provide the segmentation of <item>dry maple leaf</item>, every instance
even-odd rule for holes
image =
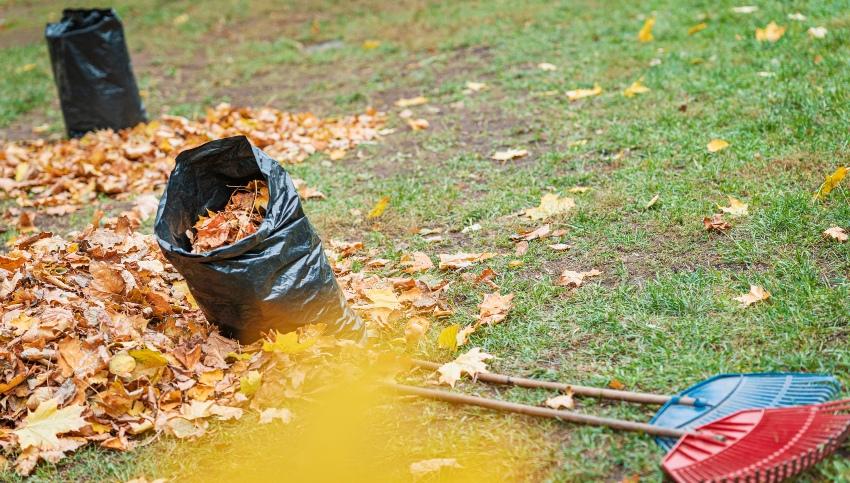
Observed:
[[[39,403],[35,411],[28,413],[21,426],[13,431],[21,448],[35,447],[44,450],[56,448],[61,446],[57,435],[78,430],[88,423],[80,416],[85,408],[80,405],[74,404],[58,410],[56,398]]]
[[[487,89],[487,84],[482,82],[467,81],[465,85],[467,91],[472,92],[476,92]]]
[[[191,237],[193,253],[201,253],[218,248],[225,245],[230,245],[256,232],[263,221],[269,197],[268,188],[264,181],[252,181],[245,186],[238,188],[233,192],[227,204],[221,211],[209,212],[207,216],[200,216],[198,220],[193,227],[194,232]]]
[[[638,79],[623,91],[623,95],[626,97],[633,97],[637,95],[646,93],[651,91],[648,87],[642,84],[642,79]]]
[[[601,275],[601,271],[594,269],[584,272],[578,272],[566,269],[560,275],[557,285],[574,288],[578,288],[584,283],[584,279]]]
[[[485,361],[495,357],[486,353],[480,352],[480,348],[476,347],[459,356],[453,361],[441,365],[438,369],[440,384],[447,384],[453,387],[460,378],[464,372],[474,379],[480,373],[484,373],[488,372]]]
[[[399,264],[403,267],[405,267],[404,272],[407,273],[414,273],[426,271],[434,268],[434,264],[428,255],[423,252],[414,252],[412,253],[402,255]]]
[[[726,207],[719,206],[719,209],[723,212],[733,217],[737,217],[744,216],[748,214],[748,204],[744,203],[737,199],[731,196],[728,197],[730,206]]]
[[[848,234],[844,228],[836,226],[833,226],[824,231],[823,234],[825,237],[833,239],[839,242],[844,242],[848,240]]]
[[[734,298],[734,300],[739,301],[742,307],[747,307],[758,302],[766,300],[770,298],[771,294],[762,287],[758,285],[750,285],[750,292]]]
[[[564,214],[575,208],[575,202],[573,198],[567,197],[560,197],[556,194],[552,193],[548,193],[542,197],[539,206],[524,210],[523,215],[533,220],[543,220],[558,215]]]
[[[729,230],[731,226],[727,221],[723,219],[723,214],[715,214],[710,217],[704,217],[703,221],[705,230],[709,231],[722,232]]]
[[[486,294],[479,306],[479,315],[478,324],[494,325],[502,321],[507,317],[508,313],[512,307],[512,301],[514,297],[513,293],[502,296],[497,291],[496,293]]]
[[[655,23],[655,17],[651,17],[646,19],[642,27],[637,35],[637,40],[642,43],[651,42],[654,38],[652,31]]]
[[[425,119],[419,118],[417,119],[408,119],[407,122],[408,126],[414,131],[426,130],[430,127],[430,123]]]
[[[775,22],[771,21],[765,28],[756,28],[755,35],[756,40],[760,42],[768,41],[769,42],[774,43],[781,39],[786,30],[786,27],[777,25]]]
[[[301,179],[293,178],[292,181],[299,195],[302,200],[308,200],[312,199],[323,200],[327,198],[322,192],[315,188],[308,186],[306,181]]]
[[[438,254],[439,260],[439,270],[457,269],[463,269],[485,260],[495,257],[496,253],[486,252],[480,253],[468,253],[446,254]]]
[[[604,92],[599,84],[595,84],[593,88],[590,89],[582,88],[566,91],[566,95],[569,101],[574,101],[589,97],[597,96]]]
[[[553,64],[545,62],[541,62],[543,63],[539,63],[537,67],[542,70],[547,71],[553,71],[557,70],[557,66]]]
[[[550,234],[550,224],[546,223],[533,230],[512,235],[509,237],[513,240],[523,240],[529,242],[539,238],[547,238]]]
[[[575,403],[573,397],[572,391],[568,391],[566,394],[562,394],[551,398],[549,398],[545,401],[545,405],[553,409],[575,409]]]
[[[530,153],[524,149],[507,149],[509,150],[495,152],[490,158],[497,161],[506,161],[525,157]]]
[[[720,139],[712,139],[707,145],[707,150],[712,153],[720,151],[726,149],[730,145],[727,141]]]

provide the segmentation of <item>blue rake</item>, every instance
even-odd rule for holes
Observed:
[[[773,408],[823,403],[837,397],[841,387],[839,381],[833,376],[818,374],[790,373],[753,373],[749,374],[721,374],[694,385],[683,391],[663,405],[649,423],[659,426],[686,430],[696,428],[744,409]],[[664,449],[669,450],[676,444],[676,438],[655,437],[656,443]],[[679,398],[691,398],[695,400],[693,405],[678,404]]]

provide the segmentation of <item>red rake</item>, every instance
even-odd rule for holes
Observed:
[[[850,434],[850,399],[814,405],[769,409],[753,409],[743,410],[690,431],[658,426],[650,424],[593,416],[570,411],[558,410],[406,385],[389,384],[398,392],[439,400],[556,419],[575,423],[609,427],[615,429],[642,432],[653,435],[679,438],[678,442],[665,456],[661,466],[673,480],[679,482],[732,481],[774,482],[794,476],[811,467],[834,452]]]

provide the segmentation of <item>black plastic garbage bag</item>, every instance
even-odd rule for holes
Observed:
[[[363,339],[363,324],[347,305],[323,250],[321,241],[302,210],[300,199],[290,177],[279,163],[251,144],[245,136],[238,136],[213,141],[179,154],[159,206],[155,224],[155,235],[164,255],[184,277],[192,294],[208,319],[219,325],[226,334],[249,344],[271,329],[287,332],[307,324],[327,323],[329,333],[357,340]],[[269,201],[265,217],[257,232],[232,244],[201,253],[192,253],[191,243],[186,234],[200,215],[223,209],[236,188],[254,180],[264,180],[268,183]]]
[[[52,67],[67,131],[70,137],[78,137],[92,130],[108,128],[119,129],[133,126],[146,120],[146,113],[140,98],[125,40],[122,24],[114,11],[110,9],[66,9],[60,22],[48,24],[45,29]]]

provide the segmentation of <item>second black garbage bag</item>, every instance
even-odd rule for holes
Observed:
[[[67,131],[70,137],[79,137],[92,130],[111,128],[116,130],[133,126],[146,120],[146,113],[139,94],[121,22],[113,9],[65,9],[61,21],[46,25],[45,34],[48,45],[51,63]]]
[[[210,142],[179,154],[159,206],[155,224],[155,235],[164,255],[184,277],[193,296],[209,320],[221,327],[223,332],[248,344],[272,329],[285,332],[310,324],[326,324],[330,333],[360,341],[363,335],[363,324],[348,306],[323,250],[321,241],[303,212],[300,199],[289,175],[279,163],[251,144],[245,136],[238,136]],[[190,238],[186,235],[200,215],[223,209],[236,188],[257,180],[266,181],[270,195],[265,217],[256,232],[231,244],[202,253],[193,253]]]

